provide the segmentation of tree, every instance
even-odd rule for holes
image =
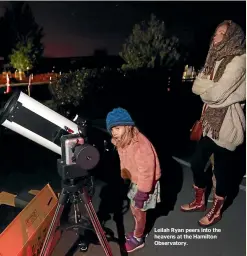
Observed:
[[[164,22],[160,22],[152,13],[150,21],[146,24],[145,20],[140,24],[136,24],[133,29],[131,34],[123,46],[123,50],[118,54],[127,62],[122,67],[123,70],[143,68],[165,67],[170,68],[178,61],[180,57],[179,49],[179,42],[178,38],[174,37],[168,37],[165,27]]]
[[[6,6],[4,16],[0,20],[0,28],[2,36],[2,40],[0,40],[0,54],[6,59],[9,57],[13,49],[16,48],[19,42],[26,46],[31,39],[33,47],[32,45],[31,55],[36,54],[35,62],[36,60],[36,63],[43,54],[44,49],[43,45],[41,41],[43,37],[43,28],[39,26],[36,22],[31,9],[27,2],[9,2]]]
[[[30,40],[28,40],[26,44],[26,42],[18,42],[16,48],[12,50],[12,54],[10,56],[10,63],[13,67],[19,71],[19,75],[21,81],[22,79],[22,72],[26,71],[33,68],[33,64],[35,63],[36,59],[36,54],[33,50],[33,42]]]
[[[84,98],[89,84],[88,80],[96,75],[96,70],[82,69],[84,70],[78,70],[73,72],[67,73],[62,74],[61,76],[57,78],[57,80],[52,83],[49,88],[53,97],[55,106],[53,108],[57,108],[65,106],[69,106],[78,107],[80,103]]]

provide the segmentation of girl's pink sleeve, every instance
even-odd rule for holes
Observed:
[[[138,175],[138,179],[137,186],[138,190],[142,191],[143,192],[149,192],[152,190],[153,186],[155,169],[155,156],[151,146],[145,143],[145,145],[141,146],[140,146],[135,155],[135,159],[138,169],[139,174]]]
[[[124,167],[122,157],[122,153],[120,149],[119,148],[118,152],[120,163],[120,169],[121,171]]]

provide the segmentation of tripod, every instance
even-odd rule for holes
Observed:
[[[57,224],[60,219],[64,209],[65,205],[70,202],[74,205],[75,213],[75,224],[71,227],[73,231],[80,233],[80,230],[85,228],[82,223],[82,217],[79,212],[78,207],[78,203],[83,202],[92,223],[97,236],[106,256],[113,256],[113,255],[105,234],[102,228],[98,218],[94,209],[92,203],[91,199],[87,191],[83,186],[82,182],[74,179],[63,181],[62,185],[62,189],[55,212],[53,219],[49,228],[41,250],[40,256],[48,256],[50,252],[50,248],[56,229]]]

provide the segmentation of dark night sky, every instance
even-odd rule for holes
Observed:
[[[160,20],[164,20],[170,32],[179,36],[182,42],[186,44],[195,43],[194,47],[202,44],[207,47],[209,37],[218,23],[225,19],[232,19],[245,27],[246,19],[246,2],[176,2],[80,2],[47,2],[29,2],[36,20],[39,25],[43,26],[45,34],[44,40],[45,48],[45,56],[56,57],[64,57],[92,55],[95,49],[107,48],[108,54],[116,55],[120,51],[126,37],[130,34],[134,24],[143,20],[149,19],[151,13],[154,13]],[[0,16],[3,15],[4,9],[3,10],[4,2],[0,2]]]

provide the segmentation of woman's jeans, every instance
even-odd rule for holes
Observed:
[[[230,183],[232,175],[234,175],[234,170],[232,166],[234,158],[233,157],[233,152],[219,146],[212,140],[206,136],[201,139],[198,143],[196,150],[192,158],[191,163],[191,167],[193,174],[194,182],[197,187],[201,188],[205,188],[207,184],[208,179],[207,178],[207,174],[205,171],[205,167],[211,155],[214,154],[214,172],[216,180],[216,195],[221,197],[225,197],[229,188]]]

